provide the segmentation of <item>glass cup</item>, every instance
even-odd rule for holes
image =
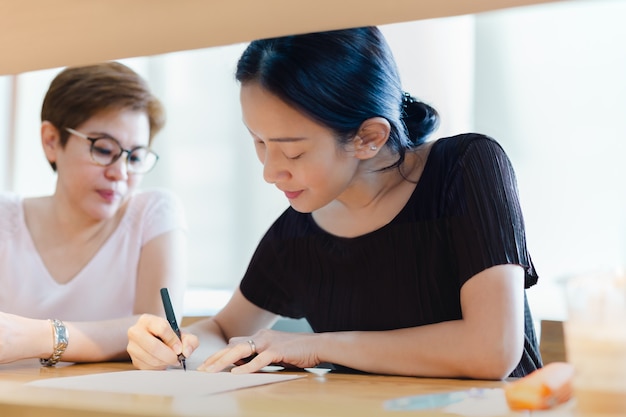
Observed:
[[[575,372],[573,384],[577,415],[612,415],[626,416],[626,274],[622,271],[607,271],[582,275],[569,280],[566,286],[566,294],[568,310],[568,318],[564,326],[567,360],[574,366]]]

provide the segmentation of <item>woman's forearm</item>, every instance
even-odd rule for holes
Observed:
[[[318,342],[321,361],[335,363],[368,372],[386,374],[414,376],[491,379],[500,379],[506,377],[515,367],[521,356],[521,344],[516,339],[494,338],[470,330],[466,323],[461,320],[457,320],[413,328],[376,332],[342,332],[319,334]]]
[[[127,336],[127,332],[129,327],[136,322],[138,316],[131,316],[123,318],[102,321],[84,322],[64,322],[68,332],[69,338],[69,342],[66,350],[61,359],[62,361],[73,362],[88,362],[111,361],[128,360],[129,356],[126,350],[128,341]],[[52,340],[50,339],[49,343],[48,354],[52,353]]]

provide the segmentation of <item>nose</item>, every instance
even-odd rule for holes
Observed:
[[[121,156],[113,163],[107,166],[105,172],[107,177],[116,181],[124,180],[128,179],[128,168],[127,164],[128,154],[129,153],[123,152]]]
[[[272,152],[266,151],[263,158],[260,160],[263,164],[263,178],[267,183],[274,184],[285,181],[285,180],[290,178],[291,175],[288,169],[285,167],[283,159],[278,155],[273,154]]]

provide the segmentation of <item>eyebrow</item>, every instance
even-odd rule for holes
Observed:
[[[89,137],[94,139],[105,138],[113,139],[118,140],[118,139],[111,135],[107,133],[103,132],[98,132],[94,133],[82,133]]]
[[[125,149],[119,139],[105,132],[97,132],[95,135],[91,133],[85,133],[79,132],[86,136],[90,139],[111,139],[117,142],[122,148],[123,149]],[[138,148],[150,148],[150,142],[147,142],[149,143],[145,145],[141,145],[136,143],[132,143],[130,148],[128,149],[131,150]]]
[[[305,137],[280,137],[278,138],[271,138],[267,139],[269,142],[284,143],[298,142],[303,141],[309,139]],[[249,133],[255,137],[260,139],[257,135],[248,128]]]
[[[308,138],[302,137],[296,137],[292,138],[286,137],[288,138],[271,138],[267,140],[270,142],[286,143],[291,142],[297,142],[306,140]]]

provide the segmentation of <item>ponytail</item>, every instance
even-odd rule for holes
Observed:
[[[428,136],[434,132],[438,127],[440,122],[438,113],[433,107],[414,98],[409,93],[405,92],[402,99],[402,112],[401,117],[406,129],[409,140],[413,146],[418,146],[425,142]]]

